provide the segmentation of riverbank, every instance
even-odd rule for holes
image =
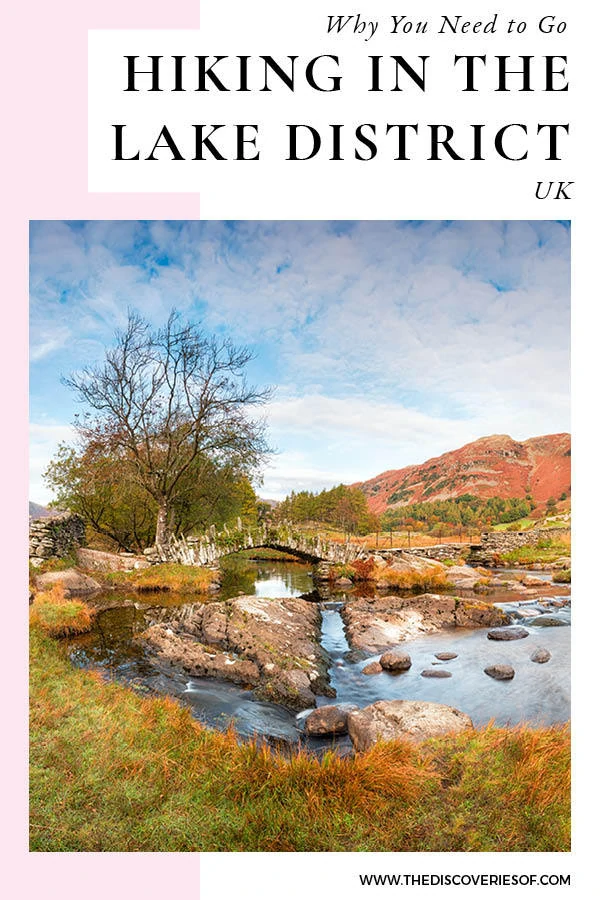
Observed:
[[[542,729],[482,729],[412,747],[402,744],[384,744],[351,759],[328,753],[320,760],[302,753],[284,755],[253,743],[238,743],[232,731],[224,734],[203,729],[184,708],[171,699],[144,698],[129,689],[73,668],[64,649],[34,627],[31,631],[31,850],[44,851],[563,851],[569,850],[569,734],[567,726]]]

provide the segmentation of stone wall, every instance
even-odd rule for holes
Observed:
[[[85,543],[85,523],[80,516],[68,513],[62,513],[52,516],[30,520],[29,527],[29,557],[34,565],[39,565],[46,559],[54,557],[63,557]]]
[[[524,546],[535,546],[541,541],[551,539],[570,534],[570,528],[541,529],[533,529],[528,531],[518,532],[505,531],[485,532],[481,534],[481,546],[483,550],[492,551],[502,553]]]
[[[564,536],[570,536],[570,528],[565,527],[550,529],[533,529],[528,531],[518,532],[503,531],[482,533],[480,544],[471,546],[470,563],[488,565],[496,563],[499,555],[524,546],[537,546],[540,541],[552,540]],[[569,555],[566,547],[564,555]]]
[[[462,559],[466,559],[469,555],[471,547],[466,543],[449,543],[447,544],[433,545],[426,547],[405,548],[401,549],[382,549],[375,551],[379,554],[385,557],[391,555],[395,557],[400,557],[410,555],[442,561],[449,559],[455,561]]]

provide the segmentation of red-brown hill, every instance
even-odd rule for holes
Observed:
[[[529,493],[537,503],[543,503],[551,497],[559,498],[563,493],[570,494],[570,469],[571,439],[568,432],[536,437],[520,442],[507,435],[494,435],[481,438],[458,449],[429,460],[422,464],[387,471],[367,481],[356,484],[365,492],[371,512],[382,513],[388,508],[415,503],[454,498],[467,493],[483,498],[498,496],[503,498],[522,497]]]

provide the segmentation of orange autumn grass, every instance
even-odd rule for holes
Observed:
[[[39,626],[49,637],[66,637],[87,632],[92,626],[95,616],[95,610],[84,602],[74,599],[66,599],[62,582],[56,582],[47,590],[36,594],[30,610],[30,624]]]
[[[509,729],[490,726],[422,744],[382,743],[353,758],[329,752],[319,759],[297,750],[277,751],[255,743],[241,743],[233,730],[221,734],[202,727],[187,710],[172,699],[142,697],[128,688],[74,668],[61,647],[33,626],[31,630],[31,849],[42,851],[484,851],[557,851],[569,849],[569,728]]]
[[[376,567],[374,557],[370,557],[364,560],[356,560],[348,564],[331,566],[329,573],[329,579],[334,582],[338,578],[342,576],[349,578],[353,583],[365,582],[377,583],[379,587],[417,592],[437,591],[451,589],[452,585],[443,571],[438,571],[433,568],[423,571],[397,571],[390,566],[384,567]]]

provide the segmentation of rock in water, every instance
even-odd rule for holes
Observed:
[[[351,646],[370,655],[384,651],[404,641],[455,626],[493,628],[509,624],[510,620],[504,611],[480,600],[464,599],[448,594],[437,594],[428,593],[416,596],[391,595],[380,597],[352,597],[340,611],[346,627],[346,635]]]
[[[362,670],[362,673],[368,675],[380,674],[383,670],[383,668],[379,661],[373,661],[365,666]]]
[[[432,702],[404,700],[379,701],[361,710],[351,711],[348,716],[348,731],[356,751],[365,751],[379,740],[406,740],[417,743],[430,738],[459,732],[472,727],[472,721],[468,715],[452,707]]]
[[[545,663],[551,659],[551,652],[544,648],[538,648],[532,653],[530,657],[531,661],[538,663]]]
[[[541,614],[535,618],[535,625],[542,627],[554,627],[565,626],[569,624],[568,620],[549,614]]]
[[[303,709],[316,705],[316,695],[336,696],[329,684],[327,672],[329,661],[319,641],[321,620],[319,609],[315,604],[296,598],[263,598],[243,595],[230,600],[203,604],[194,603],[157,612],[155,623],[136,639],[150,651],[176,665],[195,677],[217,677],[253,686],[260,698],[283,704],[293,709]]]
[[[305,720],[305,732],[310,735],[317,736],[321,736],[343,734],[347,734],[347,727],[348,711],[332,705],[321,707],[311,712]]]
[[[435,654],[436,659],[444,661],[448,661],[457,658],[458,654],[454,652],[447,651],[443,651]]]
[[[410,655],[393,651],[388,651],[381,656],[379,662],[382,668],[391,672],[399,672],[408,670],[411,667],[412,663]]]
[[[446,670],[440,669],[425,669],[420,673],[422,677],[433,678],[447,678],[452,677],[452,673]]]
[[[503,641],[511,641],[526,638],[529,634],[528,630],[519,626],[512,627],[491,629],[487,635],[488,640]]]
[[[514,678],[515,672],[512,666],[508,665],[492,665],[485,668],[484,671],[487,675],[497,680],[510,680]]]

